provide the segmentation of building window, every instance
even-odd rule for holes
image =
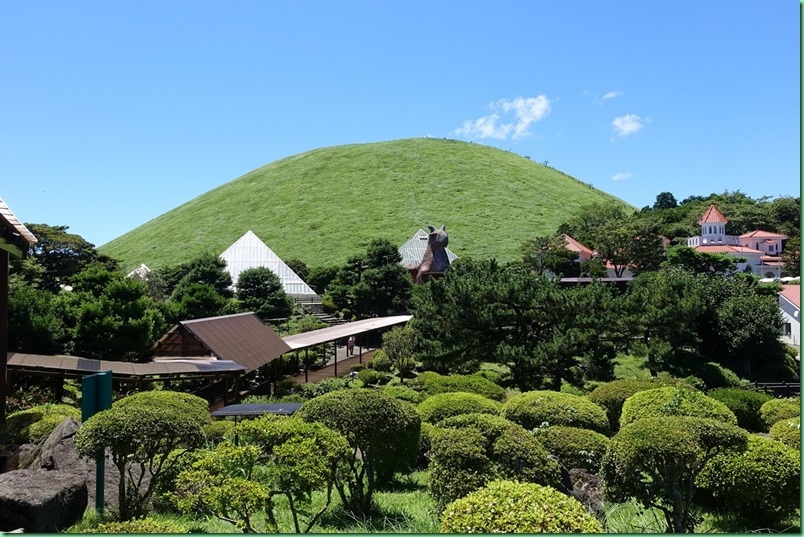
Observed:
[[[792,332],[791,327],[791,323],[784,323],[783,332],[784,336],[789,337],[791,336]]]

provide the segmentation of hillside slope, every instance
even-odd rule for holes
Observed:
[[[506,260],[518,257],[521,243],[532,236],[551,233],[582,205],[615,200],[630,209],[630,205],[563,173],[510,152],[482,145],[443,139],[420,138],[317,149],[276,161],[212,190],[152,220],[100,247],[100,252],[121,260],[127,270],[144,263],[153,268],[177,264],[205,251],[220,253],[250,229],[284,260],[298,258],[311,267],[342,263],[352,254],[360,252],[371,238],[382,237],[400,245],[426,224],[446,224],[450,239],[449,248],[459,256],[490,257]]]

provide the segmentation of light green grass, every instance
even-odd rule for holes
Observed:
[[[100,252],[123,261],[126,270],[145,262],[151,269],[181,263],[204,251],[219,254],[250,229],[282,259],[299,258],[311,267],[343,263],[351,255],[362,252],[367,241],[381,236],[400,246],[422,227],[445,224],[450,237],[449,248],[459,256],[492,257],[505,261],[519,256],[520,244],[534,236],[552,233],[584,205],[614,201],[633,209],[624,202],[563,173],[513,153],[487,146],[450,140],[422,138],[317,149],[276,161],[208,192],[99,247]]]

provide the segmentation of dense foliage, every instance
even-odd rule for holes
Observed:
[[[722,453],[712,458],[698,477],[698,484],[715,499],[717,508],[746,517],[755,523],[770,526],[794,514],[800,506],[800,452],[774,440],[757,435],[749,435],[747,449],[741,452],[732,452]]]
[[[800,452],[801,445],[800,417],[794,418],[788,418],[780,420],[771,426],[769,433],[770,438],[778,441]]]
[[[774,398],[764,393],[746,389],[732,388],[717,388],[706,393],[707,396],[724,404],[733,412],[737,419],[737,424],[744,429],[754,432],[763,432],[765,429],[765,425],[760,414],[760,410],[763,404]]]
[[[619,422],[623,404],[627,398],[637,392],[655,388],[677,381],[666,377],[658,377],[649,379],[638,379],[634,378],[613,380],[599,385],[591,392],[587,395],[588,399],[605,410],[611,426],[612,430],[615,431],[619,429]]]
[[[72,418],[79,422],[81,418],[81,413],[79,409],[65,404],[44,404],[10,414],[7,418],[5,423],[0,431],[0,445],[4,446],[31,443],[37,443],[51,433],[59,423],[68,418]]]
[[[710,459],[719,453],[732,449],[745,449],[747,434],[737,426],[706,418],[662,416],[640,419],[629,424],[623,422],[621,430],[612,438],[601,466],[601,474],[607,496],[614,501],[624,501],[633,498],[646,507],[656,507],[664,513],[667,524],[667,531],[679,533],[689,531],[695,525],[692,518],[694,487],[695,480]]]
[[[546,450],[530,433],[520,426],[498,416],[482,414],[466,414],[447,419],[431,433],[430,492],[441,507],[483,486],[488,482],[498,478],[505,478],[556,486],[560,484],[560,472],[557,463],[549,458]]]
[[[433,371],[425,371],[418,375],[417,382],[420,386],[422,391],[429,395],[451,392],[465,392],[478,394],[490,399],[501,402],[505,396],[505,390],[500,386],[478,374],[468,375],[453,374],[451,375],[442,375]]]
[[[801,408],[800,397],[792,397],[790,398],[772,399],[764,403],[760,408],[760,415],[765,427],[765,430],[769,430],[774,424],[783,419],[791,418],[800,416]]]
[[[164,392],[163,401],[187,402],[187,404],[172,404],[152,405],[149,398],[140,398],[133,403],[122,400],[115,403],[110,409],[99,412],[86,421],[77,432],[74,439],[76,448],[81,455],[95,459],[104,456],[105,450],[109,450],[112,462],[119,472],[118,495],[121,519],[126,520],[140,515],[154,491],[162,472],[166,472],[181,459],[169,456],[177,448],[196,448],[201,446],[205,440],[203,429],[198,415],[188,414],[193,396]],[[145,480],[146,473],[150,476],[150,480]],[[205,414],[207,423],[210,418]]]
[[[336,484],[344,506],[366,514],[372,507],[372,498],[377,482],[389,481],[395,472],[409,470],[417,464],[421,419],[413,406],[380,391],[381,390],[360,389],[336,390],[307,401],[297,412],[299,417],[310,422],[318,421],[346,437],[353,452],[348,462],[349,475]]]
[[[599,522],[589,514],[581,503],[551,487],[530,483],[497,480],[489,483],[484,487],[448,505],[441,518],[441,531],[448,533],[602,533],[603,529]]]
[[[423,421],[433,424],[437,424],[447,418],[462,414],[476,413],[499,414],[501,407],[501,403],[474,393],[458,392],[448,392],[430,396],[416,406]]]
[[[604,455],[609,445],[609,438],[595,431],[575,427],[557,426],[550,426],[536,431],[536,438],[550,454],[555,456],[560,464],[566,469],[583,468],[592,473],[597,473]]]
[[[714,399],[710,398],[698,391],[670,386],[637,392],[624,402],[620,419],[621,428],[640,419],[665,416],[682,416],[714,419],[726,423],[737,425],[737,419],[732,411],[724,404]]]
[[[519,394],[512,397],[502,406],[501,416],[521,425],[527,429],[532,430],[545,426],[558,425],[588,429],[607,435],[610,431],[608,419],[604,410],[586,398],[572,394],[548,391],[533,391]]]
[[[240,304],[240,309],[244,311],[253,312],[264,320],[290,317],[293,311],[293,300],[286,293],[279,277],[270,269],[266,267],[256,267],[243,270],[239,275],[236,285],[236,296]]]

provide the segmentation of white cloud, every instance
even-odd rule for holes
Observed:
[[[622,91],[612,91],[607,93],[603,96],[601,100],[604,101],[618,97],[622,95]]]
[[[624,138],[641,130],[645,123],[649,123],[651,121],[646,118],[641,118],[634,114],[626,114],[625,116],[617,117],[612,121],[612,125],[616,133],[619,137]]]
[[[632,174],[629,172],[621,172],[616,174],[610,178],[614,181],[620,181],[628,179],[632,177]]]
[[[493,138],[505,140],[509,137],[515,140],[532,134],[530,130],[531,126],[548,115],[551,109],[549,100],[544,94],[539,96],[526,98],[519,97],[512,100],[502,99],[490,105],[491,114],[477,119],[473,121],[469,120],[465,121],[460,128],[455,130],[453,134],[465,136],[471,138]],[[501,115],[507,116],[503,119]]]

